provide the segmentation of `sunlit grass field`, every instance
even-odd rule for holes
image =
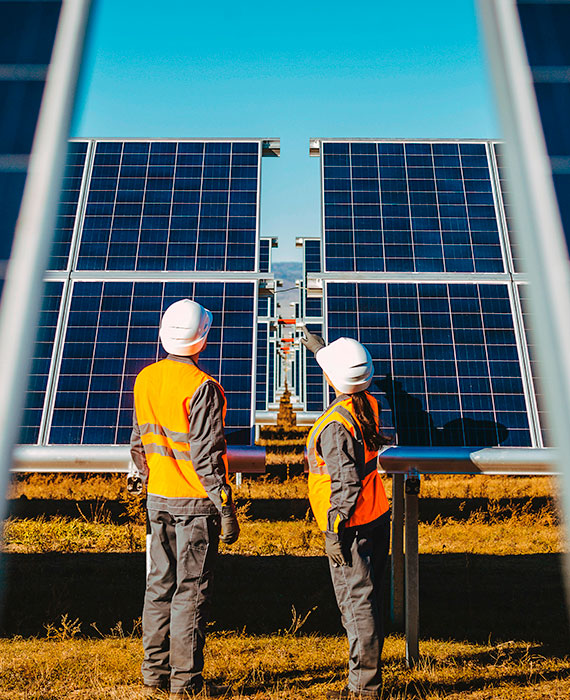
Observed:
[[[384,699],[531,700],[570,697],[570,660],[558,565],[560,553],[564,550],[556,507],[555,481],[542,477],[454,477],[423,478],[420,498],[421,662],[414,670],[405,667],[405,640],[389,627],[384,653]],[[10,494],[11,516],[4,525],[3,549],[8,562],[8,630],[0,640],[0,700],[81,700],[106,698],[132,700],[141,697],[140,663],[142,658],[139,621],[144,575],[145,526],[141,499],[126,496],[123,476],[31,475],[13,481]],[[232,547],[222,546],[206,661],[206,677],[231,685],[231,698],[278,699],[324,698],[327,689],[343,687],[346,678],[347,644],[342,634],[326,567],[322,539],[308,510],[306,480],[302,476],[282,481],[266,478],[247,479],[235,490],[242,530],[240,540]]]

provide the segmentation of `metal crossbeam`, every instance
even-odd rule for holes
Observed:
[[[54,445],[48,446],[26,445],[15,447],[13,455],[12,473],[44,472],[91,473],[127,473],[130,460],[130,448],[126,445],[107,446],[87,445]],[[256,446],[251,447],[229,446],[227,451],[228,457],[229,471],[233,473],[265,473],[265,448]]]

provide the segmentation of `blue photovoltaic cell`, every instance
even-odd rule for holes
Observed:
[[[268,369],[267,365],[268,351],[268,327],[267,323],[259,323],[257,331],[257,357],[256,380],[256,410],[267,411],[267,375]]]
[[[89,188],[77,268],[83,270],[255,271],[258,198],[259,142],[102,142],[97,142]]]
[[[63,282],[47,282],[45,285],[37,335],[33,355],[20,433],[19,442],[25,444],[32,444],[38,441],[40,427],[57,325],[61,302],[63,286]]]
[[[323,373],[312,352],[306,351],[306,411],[322,412],[324,408],[324,400]],[[307,323],[307,327],[311,333],[323,336],[323,330],[321,324]]]
[[[568,248],[570,252],[570,172],[569,168],[570,148],[570,129],[568,117],[570,110],[570,43],[568,39],[570,35],[570,3],[557,1],[549,2],[544,0],[540,2],[517,2],[521,26],[530,67],[547,149],[551,162],[554,185]]]
[[[58,21],[61,2],[45,1],[0,2],[0,153],[2,160],[0,171],[0,262],[9,260],[15,227],[18,216],[26,178],[27,158],[30,155],[45,84],[45,78],[50,60]],[[0,277],[5,277],[2,263]]]
[[[305,239],[304,244],[305,270],[306,273],[316,273],[321,272],[321,243],[320,239]]]
[[[340,283],[327,283],[328,341],[344,336],[357,337],[369,350],[374,360],[376,379],[371,389],[389,410],[384,410],[382,420],[388,430],[395,429],[399,444],[418,445],[482,445],[530,446],[531,441],[518,352],[507,285],[503,284]]]
[[[270,256],[271,242],[269,239],[265,239],[261,238],[260,241],[259,258],[260,256],[259,265],[259,272],[270,272]]]
[[[255,282],[154,282],[91,281],[74,283],[49,439],[50,444],[120,444],[129,442],[132,423],[133,388],[136,375],[143,367],[165,355],[158,343],[158,329],[163,310],[180,298],[193,298],[212,311],[214,318],[207,345],[200,357],[200,366],[221,382],[227,397],[226,435],[230,444],[251,444],[251,401],[253,386],[253,342],[255,290]]]
[[[325,271],[489,272],[504,271],[486,147],[484,143],[398,143],[361,141],[357,142],[326,142],[322,143],[324,216]]]
[[[70,252],[71,242],[77,214],[77,210],[87,150],[87,142],[69,142],[66,163],[62,185],[58,214],[55,230],[51,256],[48,269],[55,270],[63,270],[67,268]]]
[[[543,446],[552,447],[553,445],[549,429],[547,423],[547,414],[544,405],[544,400],[540,381],[541,375],[539,364],[536,357],[535,345],[531,336],[531,328],[532,316],[530,311],[528,299],[529,293],[529,287],[525,284],[516,284],[517,290],[521,304],[526,342],[528,350],[532,378],[537,404]]]

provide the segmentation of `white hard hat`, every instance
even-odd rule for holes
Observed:
[[[211,326],[213,318],[212,313],[196,302],[189,299],[183,299],[174,303],[167,308],[162,318],[160,330],[160,339],[164,348],[168,353],[183,356],[189,356],[198,353],[205,346],[206,338]]]
[[[315,357],[318,363],[337,390],[342,393],[351,394],[367,389],[370,385],[373,377],[374,371],[372,359],[366,347],[356,340],[351,338],[341,337],[329,345],[318,350]]]

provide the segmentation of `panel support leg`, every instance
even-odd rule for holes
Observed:
[[[419,564],[418,541],[418,498],[420,483],[419,477],[415,475],[406,477],[405,488],[405,570],[406,620],[405,628],[406,636],[406,662],[408,667],[412,667],[419,661]]]
[[[404,626],[404,544],[403,540],[404,532],[404,474],[393,474],[392,479],[392,522],[391,561],[391,621],[395,630],[403,632]]]

